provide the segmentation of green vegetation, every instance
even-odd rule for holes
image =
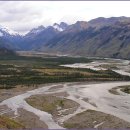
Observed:
[[[10,129],[19,128],[24,128],[24,126],[17,122],[13,120],[6,117],[0,116],[0,128],[6,128]]]
[[[130,85],[126,86],[122,86],[121,92],[122,91],[126,93],[130,94]]]
[[[123,92],[130,94],[130,85],[125,85],[127,86],[120,86],[110,89],[109,92],[116,95],[119,95],[119,92],[116,90],[119,89]]]
[[[24,85],[28,86],[33,85],[31,86],[36,86],[39,84],[50,83],[63,82],[92,81],[108,81],[125,80],[129,80],[130,78],[127,76],[123,76],[114,72],[110,70],[102,71],[96,71],[89,69],[69,68],[63,67],[58,65],[64,64],[81,63],[87,63],[93,61],[90,59],[84,58],[60,57],[42,57],[44,58],[39,57],[35,57],[15,56],[0,56],[0,88],[3,89],[7,89],[12,88],[18,85],[24,86]]]
[[[57,114],[58,110],[58,108],[63,109],[67,109],[78,106],[78,104],[73,101],[72,101],[68,99],[62,98],[54,96],[46,95],[42,96],[44,95],[38,95],[36,96],[32,96],[26,99],[27,103],[34,107],[43,111],[44,111],[48,112],[54,115],[55,114]]]

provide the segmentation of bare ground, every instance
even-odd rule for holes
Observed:
[[[21,94],[27,91],[35,89],[41,86],[35,87],[31,86],[27,87],[29,86],[24,86],[18,85],[14,88],[8,89],[0,89],[0,102],[2,102],[2,101],[7,99]]]
[[[99,129],[106,128],[130,128],[130,123],[116,117],[108,114],[105,114],[105,113],[92,110],[87,110],[87,111],[80,113],[64,122],[64,127],[67,128],[101,128]]]
[[[113,88],[109,90],[109,92],[115,95],[120,95],[120,93],[116,90],[119,89],[122,91],[125,92],[124,90],[126,89],[124,88],[129,88],[130,86],[119,86],[114,88]]]
[[[14,120],[16,120],[25,126],[25,128],[48,128],[48,127],[44,122],[39,119],[39,117],[34,114],[23,109],[18,109],[18,112],[20,116],[19,116]]]
[[[52,85],[52,83],[47,83],[49,84],[43,84],[36,86],[34,86],[30,85],[32,86],[18,85],[13,88],[9,89],[0,89],[0,102],[1,102],[7,99],[21,94],[31,90],[43,87],[47,85]],[[55,89],[60,86],[63,86],[58,84],[55,86],[54,85],[54,89]]]
[[[71,100],[64,98],[68,96],[69,95],[65,92],[58,92],[60,93],[46,94],[42,95],[38,95],[32,96],[25,100],[29,103],[29,104],[38,109],[51,113],[55,121],[57,122],[60,117],[71,114],[75,112],[79,106],[79,104]],[[129,123],[114,116],[100,112],[89,110],[85,111],[85,112],[78,114],[64,122],[64,127],[69,128],[130,128],[130,123]],[[47,126],[43,121],[39,120],[39,117],[38,117],[34,114],[23,109],[19,109],[18,111],[20,115],[21,116],[15,117],[14,113],[10,109],[5,106],[0,106],[0,112],[4,112],[5,109],[5,113],[2,115],[12,118],[21,123],[26,127],[24,128],[47,128]],[[4,90],[3,88],[0,92],[0,100],[2,101],[5,99],[18,95],[30,90],[35,89],[37,88],[35,87],[26,87],[28,86],[20,87],[18,85],[18,87],[8,90]],[[48,90],[50,92],[54,90],[54,91],[58,89],[62,88],[62,85],[58,84]],[[85,101],[96,107],[96,104],[95,104],[87,99],[82,99]],[[115,94],[117,88],[114,88],[111,93]],[[40,87],[45,85],[41,85],[37,87]],[[78,83],[82,85],[84,83]]]
[[[44,122],[39,119],[39,117],[34,114],[23,109],[22,108],[18,109],[18,113],[17,117],[15,114],[14,116],[14,112],[6,106],[4,105],[5,106],[0,106],[0,110],[1,114],[0,115],[6,117],[7,117],[16,121],[17,122],[18,122],[22,125],[20,126],[24,126],[24,128],[48,128],[48,127]]]
[[[64,92],[60,93],[57,93],[50,95],[51,94],[47,95],[38,95],[32,96],[25,100],[30,104],[30,105],[34,107],[43,111],[45,111],[52,114],[52,115],[55,121],[56,119],[56,122],[58,118],[63,116],[66,115],[72,114],[75,110],[76,111],[79,106],[79,104],[71,100],[64,98],[66,95],[66,93]],[[65,96],[63,97],[60,96]]]

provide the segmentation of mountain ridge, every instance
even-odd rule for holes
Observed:
[[[111,57],[118,58],[125,58],[130,59],[130,18],[128,17],[112,17],[108,18],[101,17],[94,19],[93,19],[87,22],[85,21],[77,21],[76,23],[69,25],[63,22],[59,23],[55,23],[51,26],[43,27],[45,26],[40,26],[36,28],[33,29],[24,36],[17,35],[12,37],[10,34],[9,37],[2,39],[2,34],[0,34],[0,42],[4,45],[8,46],[12,49],[17,50],[31,51],[30,50],[45,52],[50,53],[50,52],[64,54],[76,55],[89,56]]]

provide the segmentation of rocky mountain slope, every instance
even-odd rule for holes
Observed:
[[[116,21],[115,18],[111,18],[106,20],[108,24],[103,23],[101,25],[103,26],[99,26],[99,24],[96,26],[98,19],[92,20],[97,22],[91,23],[93,22],[92,21],[88,22],[88,27],[86,22],[86,25],[82,30],[73,32],[69,30],[67,30],[58,35],[49,41],[43,46],[41,50],[45,52],[50,52],[64,54],[76,55],[89,56],[111,57],[118,58],[130,58],[130,20],[125,18],[124,21],[122,19]],[[79,23],[82,25],[82,22]],[[113,21],[112,23],[112,19],[114,19]],[[93,24],[95,25],[92,26],[92,24]]]
[[[0,47],[2,47],[15,50],[19,50],[20,48],[20,44],[19,44],[22,39],[22,36],[20,35],[16,32],[14,32],[14,31],[9,29],[5,27],[0,26]]]
[[[33,29],[28,33],[24,36],[21,36],[17,34],[11,34],[7,31],[3,30],[2,31],[0,27],[0,45],[9,48],[16,50],[32,50],[50,53],[67,54],[71,55],[92,56],[109,57],[130,59],[130,18],[128,17],[114,17],[108,18],[98,17],[100,18],[93,19],[87,22],[85,21],[78,21],[74,24],[70,25],[65,24],[67,23],[62,22],[59,24],[56,23],[51,26],[46,27],[42,26]]]
[[[52,25],[54,26],[43,27],[45,26],[40,26],[37,28],[32,29],[32,30],[23,37],[21,47],[20,45],[21,50],[38,50],[42,47],[43,47],[45,43],[46,43],[51,39],[56,36],[56,35],[62,31],[64,31],[66,29],[68,25],[66,23],[62,22],[59,24],[55,23],[55,24]]]

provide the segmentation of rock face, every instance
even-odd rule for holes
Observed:
[[[42,26],[33,29],[28,33],[24,36],[21,36],[15,33],[12,34],[7,31],[3,30],[0,29],[0,44],[5,47],[10,48],[14,50],[27,50],[25,51],[31,50],[40,51],[50,53],[68,54],[72,55],[91,56],[109,57],[130,59],[130,18],[126,17],[116,17],[106,18],[101,17],[94,19],[87,22],[83,21],[78,21],[74,24],[70,25],[65,24],[67,23],[62,22],[59,24],[56,23],[51,26],[46,27]]]
[[[79,31],[68,31],[67,33],[67,30],[58,35],[46,43],[45,46],[42,47],[41,51],[51,52],[74,55],[91,56],[109,57],[120,58],[125,58],[130,59],[130,22],[126,21],[122,22],[119,21],[112,23],[109,25],[108,24],[103,26],[95,26],[97,27],[91,26],[88,22],[88,26],[86,26],[86,29],[83,29]]]

